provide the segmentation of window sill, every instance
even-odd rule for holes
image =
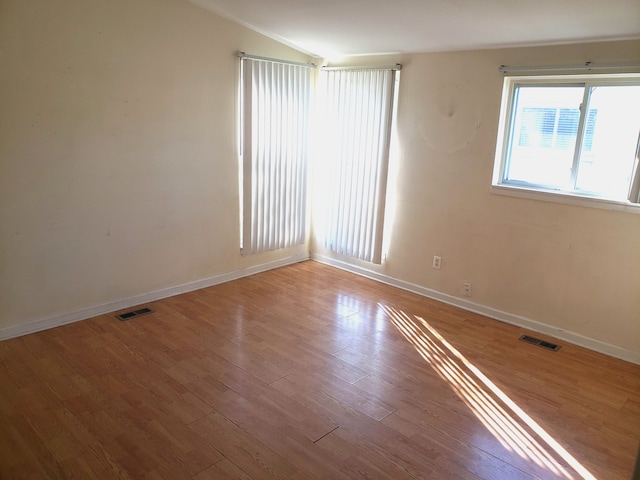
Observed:
[[[508,185],[495,184],[491,186],[490,192],[494,194],[544,201],[573,205],[585,207],[619,211],[631,213],[640,214],[640,204],[635,204],[628,201],[604,199],[570,194],[568,193],[547,191]]]

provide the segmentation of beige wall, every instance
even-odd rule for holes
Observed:
[[[395,219],[390,227],[391,238],[387,262],[379,267],[357,264],[382,274],[456,297],[463,297],[463,282],[471,282],[473,291],[470,301],[635,352],[640,353],[640,214],[627,213],[501,196],[489,192],[493,168],[503,77],[497,70],[499,65],[555,65],[594,62],[640,61],[640,41],[552,47],[408,55],[384,61],[403,63],[399,100],[397,177],[389,189],[397,193]],[[434,254],[442,257],[441,271],[431,268]],[[315,245],[314,250],[323,255],[332,255]],[[376,59],[357,59],[369,65]]]
[[[216,16],[186,0],[63,0],[57,1],[3,0],[0,10],[0,328],[41,319],[236,270],[289,255],[293,252],[242,258],[239,253],[238,160],[235,140],[237,60],[233,53],[240,51],[307,62],[306,56],[240,26]]]
[[[235,140],[236,50],[306,62],[306,56],[210,13],[185,0],[36,1],[4,0],[0,8],[0,243],[0,329],[234,271],[307,250],[241,258],[238,246],[238,168]],[[496,66],[640,60],[639,41],[575,46],[414,55],[383,59],[402,62],[397,173],[390,188],[398,194],[387,261],[375,271],[446,294],[462,297],[462,282],[472,282],[474,302],[640,353],[640,215],[506,197],[489,193],[503,79]],[[432,255],[443,256],[442,270],[431,269]]]

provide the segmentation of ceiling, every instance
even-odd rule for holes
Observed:
[[[555,44],[620,39],[640,38],[640,0],[191,0],[205,8],[314,56],[329,58],[336,56],[396,53],[409,53]]]

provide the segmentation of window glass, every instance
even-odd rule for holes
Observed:
[[[580,113],[580,107],[583,97],[584,87],[566,86],[555,87],[547,86],[520,86],[516,88],[511,139],[518,138],[517,142],[512,142],[507,161],[509,167],[507,180],[561,188],[567,187],[570,181]]]
[[[584,141],[580,157],[576,187],[577,190],[609,197],[625,197],[630,185],[640,125],[640,86],[599,86],[590,88],[589,108]]]
[[[593,75],[526,77],[512,77],[505,80],[505,93],[500,138],[505,140],[502,151],[497,152],[493,185],[501,185],[527,190],[559,192],[576,196],[636,203],[640,189],[640,173],[638,153],[640,141],[640,75],[604,75]]]

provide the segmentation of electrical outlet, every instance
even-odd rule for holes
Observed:
[[[471,297],[472,295],[472,291],[471,284],[469,283],[465,283],[463,284],[464,288],[464,296]]]
[[[433,259],[433,268],[436,269],[440,269],[441,267],[441,257],[439,256],[434,256]]]

